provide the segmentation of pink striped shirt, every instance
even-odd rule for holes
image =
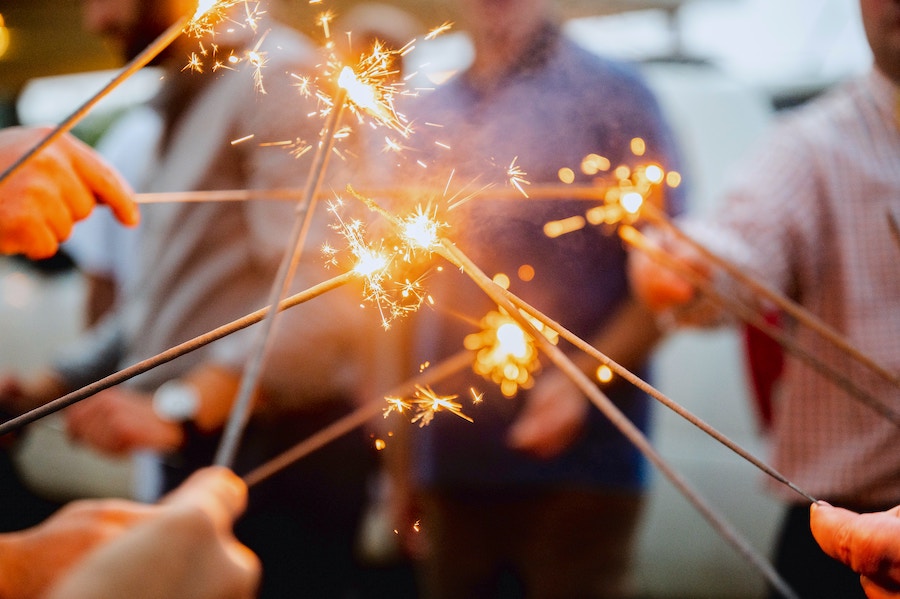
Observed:
[[[890,232],[889,211],[900,220],[900,129],[897,125],[898,89],[882,74],[874,70],[866,76],[844,84],[786,116],[754,154],[740,164],[729,193],[714,219],[715,227],[744,242],[748,266],[770,284],[782,290],[847,337],[857,347],[894,373],[900,370],[900,245]],[[800,361],[789,357],[780,395],[775,406],[771,464],[812,495],[835,502],[874,505],[900,503],[900,429]],[[793,326],[797,343],[882,402],[900,412],[900,390],[849,359],[805,326]],[[771,480],[772,491],[788,501],[803,501],[797,494]]]

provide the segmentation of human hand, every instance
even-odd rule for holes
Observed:
[[[810,523],[813,536],[824,552],[847,565],[860,574],[863,589],[869,599],[900,599],[900,505],[883,512],[860,514],[823,503],[811,505]]]
[[[146,506],[146,513],[140,522],[90,554],[57,583],[43,599],[94,599],[102,597],[127,597],[131,599],[249,599],[255,596],[261,569],[258,558],[233,537],[232,524],[246,507],[247,489],[243,482],[226,468],[210,467],[197,472],[156,506]]]
[[[542,375],[528,393],[524,407],[508,431],[507,442],[513,448],[530,453],[540,458],[550,459],[558,455],[571,445],[583,430],[585,419],[590,406],[578,387],[565,375],[556,369]]]
[[[67,408],[64,412],[69,436],[75,441],[82,442],[100,451],[115,455],[126,453],[136,449],[150,449],[163,452],[170,452],[180,447],[184,441],[184,433],[179,424],[162,420],[153,410],[151,395],[122,387],[114,387],[98,393],[94,396]]]
[[[689,281],[675,273],[672,269],[656,260],[648,252],[634,248],[629,251],[627,268],[629,280],[634,296],[656,314],[687,304],[694,299],[695,290]],[[645,241],[652,247],[658,249],[696,269],[702,266],[697,256],[684,244],[665,237],[658,231],[650,229],[643,231]]]
[[[150,507],[118,499],[86,500],[71,502],[39,525],[25,530],[0,535],[0,596],[27,599],[41,597],[48,587],[54,583],[76,563],[93,549],[114,538],[147,516]]]
[[[139,212],[131,197],[130,189],[117,173],[88,146],[70,135],[65,134],[37,154],[16,172],[0,184],[0,253],[7,254],[23,253],[32,258],[47,258],[57,251],[59,242],[68,237],[75,222],[88,216],[97,202],[108,204],[122,224],[133,225],[139,221]],[[0,130],[0,172],[2,172],[43,139],[50,131],[46,128],[28,128],[14,127]]]
[[[42,405],[65,394],[65,385],[55,372],[46,370],[25,378],[12,374],[0,375],[0,409],[13,414],[18,415]]]

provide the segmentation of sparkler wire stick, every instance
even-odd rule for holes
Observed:
[[[771,287],[751,276],[742,269],[717,254],[693,238],[680,228],[651,203],[645,203],[640,210],[649,222],[660,226],[697,250],[704,257],[723,269],[758,295],[771,301],[799,322],[817,333],[851,358],[896,387],[900,387],[900,375],[893,373],[850,343],[848,339],[809,311]]]
[[[161,34],[146,48],[136,57],[129,62],[116,76],[53,129],[39,142],[9,166],[0,175],[0,184],[5,181],[22,167],[36,155],[64,134],[72,129],[96,104],[120,84],[149,63],[182,34],[184,28],[192,19],[188,17],[183,17],[174,23]]]
[[[315,208],[315,200],[321,186],[342,113],[346,104],[347,92],[343,87],[339,87],[322,133],[302,198],[297,208],[297,216],[291,236],[270,293],[269,306],[277,306],[281,298],[285,296],[300,258]],[[215,457],[215,464],[230,467],[233,462],[242,433],[247,423],[251,406],[266,355],[277,310],[269,310],[263,322],[262,329],[256,339],[242,377],[236,402],[232,407],[226,427]]]
[[[599,362],[609,367],[612,371],[680,416],[772,478],[785,485],[812,503],[816,503],[818,499],[802,489],[788,479],[784,475],[754,456],[747,450],[708,423],[679,404],[626,368],[622,366],[565,327],[506,289],[500,288],[500,293],[518,307],[557,333],[580,350],[594,358]]]
[[[801,347],[787,334],[779,328],[768,323],[753,309],[733,298],[729,298],[718,292],[708,280],[685,264],[650,243],[639,231],[629,226],[619,227],[620,237],[626,242],[639,250],[647,253],[651,258],[678,273],[708,297],[746,322],[759,329],[776,341],[787,351],[839,386],[850,395],[869,407],[896,425],[900,427],[900,413],[857,386],[852,380],[836,371]]]
[[[134,197],[137,204],[207,202],[222,201],[279,200],[283,201],[292,200],[300,196],[304,191],[299,188],[277,188],[273,189],[240,189],[199,191],[136,193]],[[478,193],[480,198],[496,200],[503,199],[521,201],[544,199],[549,200],[557,199],[573,200],[571,199],[602,201],[602,189],[592,186],[547,186],[529,187],[527,199],[517,190],[503,188],[483,190]],[[381,189],[358,189],[359,193],[372,197],[395,195],[400,191],[394,187]],[[436,190],[430,188],[414,189],[413,193],[429,194]],[[410,193],[410,187],[404,187],[403,192]]]
[[[797,595],[766,560],[720,515],[706,501],[655,449],[647,438],[563,352],[539,332],[533,326],[502,293],[498,292],[499,287],[472,262],[465,254],[446,239],[442,239],[436,252],[449,261],[463,270],[492,300],[505,309],[534,340],[548,357],[634,445],[655,465],[721,536],[752,564],[783,596],[799,599]]]
[[[362,425],[382,409],[383,401],[373,400],[366,403],[305,439],[279,455],[242,476],[248,487],[252,487],[346,433]],[[430,385],[471,365],[472,361],[472,353],[466,349],[429,368],[418,375],[395,387],[385,395],[391,396],[404,394],[417,385]]]
[[[97,381],[0,424],[0,436],[18,430],[24,426],[89,397],[102,390],[112,387],[224,337],[261,321],[271,309],[266,307],[168,349],[157,355],[134,364]],[[303,303],[356,279],[359,275],[352,270],[286,298],[278,304],[278,312]]]

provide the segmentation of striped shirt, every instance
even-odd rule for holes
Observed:
[[[900,243],[891,233],[889,213],[900,219],[900,131],[896,119],[898,89],[875,69],[867,75],[844,84],[787,115],[754,154],[740,164],[724,201],[713,219],[714,228],[743,243],[747,266],[770,284],[777,287],[848,338],[851,343],[892,372],[900,371]],[[833,502],[876,506],[900,503],[900,429],[800,361],[789,357],[774,415],[771,464],[808,493]],[[798,344],[880,401],[900,411],[900,390],[842,354],[803,325],[791,326]],[[800,496],[771,480],[772,491],[786,500],[801,501]]]

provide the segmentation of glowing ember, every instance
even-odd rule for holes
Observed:
[[[194,21],[202,19],[206,13],[213,9],[217,3],[216,0],[199,0],[197,8],[192,18]]]
[[[509,315],[492,310],[481,321],[482,331],[468,335],[464,341],[465,347],[477,353],[473,368],[476,373],[498,384],[504,396],[511,397],[517,393],[519,388],[529,388],[535,383],[532,375],[540,367],[537,348],[534,342]],[[534,325],[552,341],[556,342],[556,334],[549,331],[543,331],[544,326],[535,320]]]
[[[395,397],[388,397],[384,399],[388,402],[388,406],[384,411],[385,418],[392,412],[402,413],[416,412],[410,421],[414,423],[418,422],[420,427],[430,424],[437,412],[446,411],[470,422],[474,421],[462,412],[462,405],[455,401],[459,395],[440,395],[428,386],[416,385],[413,399],[407,399]]]

